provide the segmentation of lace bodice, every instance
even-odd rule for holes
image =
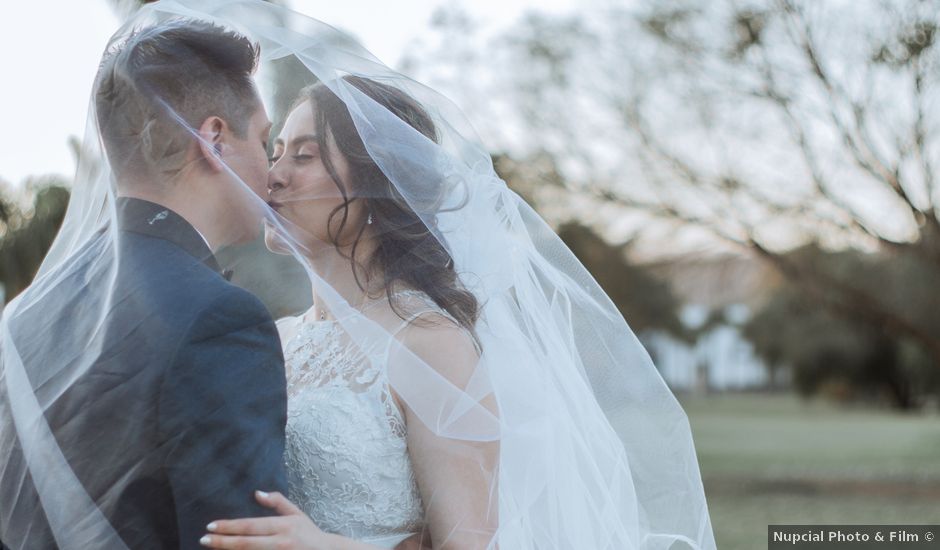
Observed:
[[[423,509],[406,443],[406,427],[401,413],[391,394],[383,362],[384,349],[364,349],[350,344],[340,324],[334,320],[310,321],[294,316],[277,322],[283,340],[288,379],[288,415],[286,435],[286,461],[290,498],[325,531],[389,547],[421,529],[423,521]]]

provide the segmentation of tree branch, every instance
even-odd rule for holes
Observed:
[[[888,186],[902,201],[916,218],[923,214],[902,185],[897,175],[899,171],[898,167],[889,168],[886,163],[879,158],[872,143],[864,131],[864,108],[848,98],[848,94],[840,91],[821,63],[812,35],[812,31],[801,11],[792,0],[779,0],[779,4],[785,13],[789,15],[790,24],[789,28],[811,68],[811,73],[823,88],[829,101],[829,116],[857,166],[877,180]],[[846,103],[852,112],[855,125],[852,129],[838,114],[838,106],[840,102]]]

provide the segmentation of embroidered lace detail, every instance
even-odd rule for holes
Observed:
[[[310,322],[299,318],[287,318],[278,323],[285,341],[285,359],[288,375],[288,412],[285,460],[288,474],[289,496],[323,530],[361,540],[375,539],[418,532],[423,524],[423,509],[406,443],[406,424],[391,394],[380,350],[361,349],[350,341],[337,321],[327,320]],[[445,313],[421,292],[426,311]],[[419,295],[416,291],[406,290],[396,295]],[[290,323],[296,326],[289,335]]]

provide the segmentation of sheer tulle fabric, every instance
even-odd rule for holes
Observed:
[[[141,8],[113,39],[116,45],[134,29],[178,18],[207,20],[236,30],[260,43],[262,59],[257,81],[264,99],[275,102],[297,93],[299,82],[323,82],[345,105],[369,154],[397,192],[448,252],[460,282],[482,305],[471,334],[441,315],[428,321],[441,329],[440,346],[418,353],[408,345],[408,329],[400,331],[401,316],[375,313],[348,301],[316,264],[316,239],[245,190],[288,255],[292,268],[283,270],[285,256],[271,256],[271,270],[277,277],[262,283],[281,300],[274,309],[300,317],[310,303],[287,297],[317,295],[349,345],[357,348],[398,397],[404,410],[434,437],[441,460],[477,465],[466,493],[422,499],[426,517],[442,506],[451,517],[467,508],[469,532],[440,535],[435,544],[465,540],[481,547],[511,549],[711,549],[715,546],[688,419],[618,310],[548,225],[496,176],[488,154],[457,107],[435,92],[391,70],[348,37],[322,23],[262,1],[164,1]],[[62,450],[79,443],[52,436],[46,416],[58,397],[107,351],[92,329],[85,340],[58,338],[55,319],[45,318],[30,300],[18,298],[8,305],[1,324],[0,412],[15,422],[0,426],[0,453],[15,447],[22,450],[23,461],[2,463],[3,477],[34,485],[39,502],[21,500],[17,484],[5,483],[0,494],[0,523],[6,543],[28,540],[33,517],[45,517],[60,548],[126,548],[102,510],[111,494],[94,499],[75,474]],[[60,269],[66,260],[88,246],[117,247],[114,176],[100,144],[93,107],[66,220],[27,297],[53,296],[70,274]],[[427,110],[440,136],[431,140],[342,77],[361,76],[402,90]],[[81,295],[61,296],[93,329],[121,296],[115,288],[88,300]],[[27,351],[61,345],[61,362],[27,372]],[[85,285],[112,286],[115,267],[101,264]],[[288,112],[268,107],[276,129]],[[478,509],[497,511],[494,521],[479,521]],[[485,502],[467,507],[468,494]]]

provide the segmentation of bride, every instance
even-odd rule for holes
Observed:
[[[363,548],[388,547],[424,531],[438,548],[484,548],[495,533],[496,513],[491,492],[498,456],[498,442],[462,443],[460,451],[425,427],[388,382],[387,363],[370,361],[369,354],[382,353],[357,346],[315,294],[314,306],[300,316],[282,319],[278,324],[284,349],[288,381],[287,467],[291,504],[279,494],[260,500],[286,513],[286,521],[262,519],[213,522],[203,544],[216,548],[266,548],[271,543],[287,540],[296,548]],[[370,158],[342,101],[326,86],[318,83],[302,92],[275,142],[269,179],[270,206],[290,225],[318,274],[363,315],[384,327],[409,350],[454,383],[462,385],[480,359],[473,329],[481,307],[471,292],[461,288],[449,254]],[[398,89],[361,77],[345,77],[348,82],[431,140],[437,139],[434,124],[421,106]],[[275,228],[269,225],[265,240],[271,250],[287,252]],[[433,502],[436,513],[426,516],[423,502]],[[491,396],[484,403],[496,415],[495,402]]]

